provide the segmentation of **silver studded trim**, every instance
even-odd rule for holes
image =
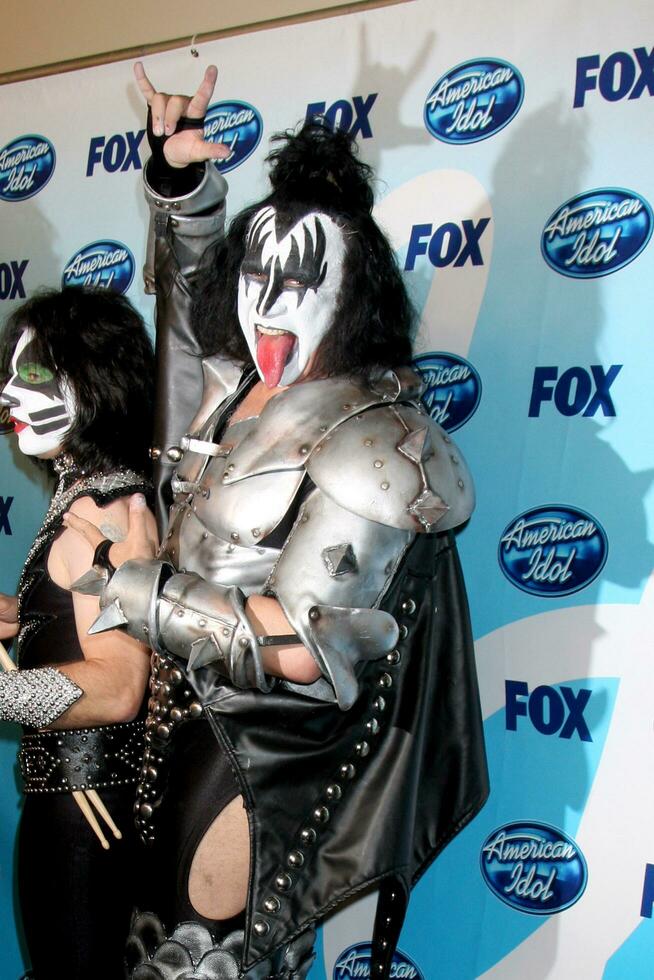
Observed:
[[[36,669],[10,671],[0,675],[0,719],[15,722],[29,727],[38,728],[46,727],[58,718],[82,696],[83,692],[68,676],[51,667],[41,667]]]
[[[176,731],[186,722],[201,717],[203,709],[186,682],[185,675],[173,659],[163,654],[153,653],[151,660],[150,695],[148,706],[148,714],[145,724],[145,746],[140,773],[135,806],[135,822],[144,843],[152,843],[156,836],[156,812],[161,803],[167,783],[168,757],[172,740]]]
[[[376,715],[363,719],[362,726],[354,735],[355,740],[347,756],[327,781],[302,822],[300,828],[285,857],[285,863],[279,867],[264,892],[264,898],[256,913],[254,928],[255,934],[261,937],[266,935],[274,918],[282,912],[285,902],[303,877],[310,875],[314,855],[329,831],[341,801],[346,799],[351,784],[364,773],[369,759],[378,745],[386,714],[390,712],[394,676],[389,672],[400,666],[402,657],[399,650],[393,649],[382,659],[370,677],[368,687],[371,711]],[[416,608],[414,600],[406,599],[400,608],[407,615],[413,615]]]

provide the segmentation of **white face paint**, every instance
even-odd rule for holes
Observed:
[[[8,401],[20,450],[27,455],[51,458],[61,450],[64,438],[72,426],[76,410],[75,398],[69,385],[64,378],[57,379],[51,370],[36,362],[34,354],[34,333],[27,327],[20,336],[11,361],[12,375],[0,394]]]
[[[239,280],[238,299],[239,321],[260,377],[269,388],[293,384],[302,377],[313,355],[332,324],[342,283],[345,246],[343,232],[329,216],[318,212],[310,212],[289,229],[284,228],[274,208],[266,207],[257,213],[251,223]]]

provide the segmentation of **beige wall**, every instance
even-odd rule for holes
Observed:
[[[40,74],[43,67],[116,52],[136,53],[134,49],[190,39],[193,35],[212,34],[264,24],[281,19],[335,13],[403,0],[355,1],[347,0],[215,0],[83,0],[2,0],[2,29],[0,33],[0,80],[7,81],[8,73]]]

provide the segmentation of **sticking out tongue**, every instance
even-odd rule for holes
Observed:
[[[257,331],[257,360],[267,387],[273,388],[279,385],[284,369],[292,354],[297,339],[293,334],[286,332],[275,335],[264,334]]]

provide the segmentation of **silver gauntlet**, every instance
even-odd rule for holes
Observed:
[[[100,602],[103,611],[89,631],[93,633],[123,625],[130,635],[147,642],[159,653],[168,653],[188,661],[189,670],[209,666],[240,688],[256,688],[267,693],[272,685],[264,672],[259,641],[245,613],[245,598],[240,589],[207,582],[195,573],[175,573],[171,566],[159,561],[133,560],[123,564],[114,574],[104,590]]]
[[[43,728],[49,726],[79,699],[84,692],[70,678],[53,667],[10,671],[0,674],[0,720],[10,721],[34,728]]]

